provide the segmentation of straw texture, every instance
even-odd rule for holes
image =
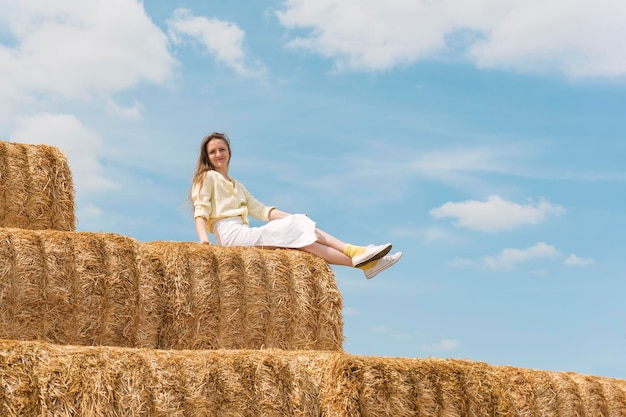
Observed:
[[[299,416],[358,417],[362,416],[477,417],[541,417],[545,416],[568,417],[577,416],[626,417],[626,380],[613,379],[574,374],[490,366],[484,363],[449,359],[418,359],[357,356],[341,352],[262,350],[166,350],[101,347],[58,346],[42,342],[24,342],[0,340],[0,409],[3,416],[33,415],[42,416],[88,415],[93,416]]]
[[[542,417],[546,416],[565,417],[579,416],[626,417],[626,380],[506,367],[491,366],[484,363],[449,359],[420,359],[356,356],[343,353],[334,353],[321,360],[320,387],[320,408],[323,416],[390,416],[451,417],[481,416],[490,417]]]
[[[47,229],[63,231],[75,231],[74,190],[71,172],[65,157],[57,148],[44,145],[29,145],[0,141],[0,227],[12,227],[32,230]]]
[[[297,352],[269,350],[224,350],[208,351],[133,349],[126,348],[59,346],[38,342],[0,341],[0,408],[2,416],[68,416],[72,415],[113,416],[319,416],[318,382],[314,370],[316,363],[328,354],[321,353],[311,356]]]
[[[174,349],[237,349],[340,350],[343,341],[342,300],[331,269],[321,258],[296,250],[265,250],[253,248],[228,248],[185,242],[139,242],[131,238],[113,234],[76,232],[40,231],[0,228],[0,338],[26,340],[43,340],[59,344],[96,345]]]

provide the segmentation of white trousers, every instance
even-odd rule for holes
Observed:
[[[212,228],[219,246],[245,246],[268,247],[295,248],[301,248],[309,245],[318,240],[315,231],[316,226],[314,222],[306,216],[302,214],[294,214],[281,219],[271,221],[259,227],[251,227],[243,222],[242,217],[231,217],[222,219],[213,224]]]

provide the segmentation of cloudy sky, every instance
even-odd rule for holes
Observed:
[[[0,138],[8,141],[56,145],[68,155],[77,188],[78,230],[114,232],[142,240],[196,241],[187,193],[201,138],[212,130],[227,132],[234,148],[230,172],[260,200],[291,212],[307,213],[323,229],[356,244],[391,242],[405,255],[397,265],[368,282],[358,270],[334,267],[345,304],[345,349],[351,353],[381,356],[462,358],[494,364],[626,378],[626,198],[626,4],[621,0],[508,0],[294,0],[254,1],[144,0],[0,0]]]

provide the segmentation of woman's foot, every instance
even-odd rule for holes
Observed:
[[[373,266],[363,271],[367,279],[371,279],[379,273],[395,264],[402,256],[402,252],[397,252],[396,254],[384,256],[377,261]]]
[[[357,268],[366,264],[371,261],[377,260],[385,256],[392,249],[392,244],[388,243],[384,245],[369,245],[360,253],[352,257],[353,266]]]

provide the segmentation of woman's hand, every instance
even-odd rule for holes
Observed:
[[[213,244],[209,241],[207,240],[205,241],[201,241],[198,243],[202,244],[211,245]]]

